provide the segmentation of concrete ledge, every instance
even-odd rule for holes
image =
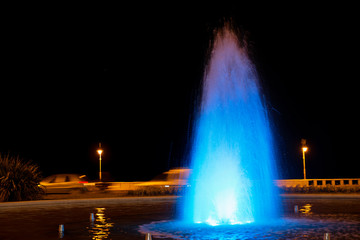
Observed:
[[[73,199],[51,200],[42,200],[30,201],[8,202],[0,202],[0,209],[15,208],[22,208],[26,207],[26,208],[34,206],[35,207],[41,206],[52,207],[66,207],[66,205],[79,205],[99,203],[108,203],[106,204],[112,203],[116,204],[120,202],[134,202],[139,201],[137,202],[150,201],[161,201],[175,199],[180,198],[177,196],[151,196],[149,197],[131,197],[109,198],[97,198],[77,199]]]

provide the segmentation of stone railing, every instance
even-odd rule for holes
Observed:
[[[334,178],[330,179],[293,179],[275,180],[276,187],[277,186],[282,188],[285,187],[311,187],[309,186],[326,187],[330,186],[339,187],[360,187],[360,178]]]

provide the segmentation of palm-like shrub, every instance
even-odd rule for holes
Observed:
[[[43,191],[38,185],[41,179],[41,174],[37,165],[31,163],[31,162],[20,159],[19,156],[14,157],[9,155],[0,155],[0,201],[14,201],[29,200],[38,199],[41,195]]]

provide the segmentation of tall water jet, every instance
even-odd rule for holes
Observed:
[[[216,32],[210,59],[204,75],[200,113],[197,119],[191,159],[192,175],[190,180],[191,188],[185,197],[183,211],[185,221],[196,223],[206,223],[211,225],[228,224],[237,224],[267,221],[278,216],[278,206],[277,195],[274,189],[273,181],[276,175],[273,141],[268,114],[265,107],[256,71],[254,66],[248,57],[246,48],[241,45],[237,36],[228,26]]]

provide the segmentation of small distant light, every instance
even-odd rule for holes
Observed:
[[[101,155],[103,151],[104,150],[99,149],[98,151],[97,149],[98,154]]]
[[[169,185],[165,185],[165,187],[169,187]]]
[[[233,219],[231,219],[230,222],[231,225],[241,224],[242,223]]]
[[[309,149],[306,147],[304,147],[302,148],[303,152],[305,152]]]
[[[330,240],[330,233],[325,233],[324,236],[324,240]]]
[[[210,226],[215,226],[219,225],[217,221],[213,219],[209,218],[210,219],[206,220],[207,224],[212,225]]]

